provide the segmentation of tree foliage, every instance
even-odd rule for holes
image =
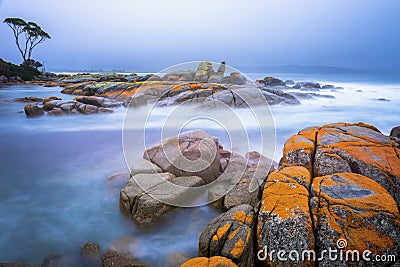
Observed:
[[[33,49],[39,44],[44,42],[47,39],[51,39],[50,35],[46,32],[38,25],[34,22],[27,22],[20,18],[7,18],[2,22],[5,23],[12,29],[16,44],[19,51],[23,59],[23,63],[27,65],[32,66],[30,64],[35,61],[31,59]]]

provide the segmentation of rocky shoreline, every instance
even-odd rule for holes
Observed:
[[[379,266],[362,258],[350,262],[340,259],[330,260],[326,258],[319,260],[297,258],[291,261],[284,261],[277,255],[277,251],[314,251],[317,256],[331,249],[338,249],[338,240],[344,240],[347,244],[337,251],[370,251],[372,255],[394,255],[395,260],[386,264],[390,265],[399,264],[400,238],[400,126],[393,128],[389,136],[385,136],[374,126],[361,123],[335,123],[302,129],[285,142],[282,159],[277,163],[255,151],[241,155],[224,149],[217,138],[201,130],[190,131],[164,140],[143,152],[143,159],[133,163],[128,180],[120,192],[119,205],[121,212],[142,228],[150,229],[184,203],[203,198],[219,215],[212,219],[199,235],[197,258],[173,252],[167,260],[168,266]],[[135,74],[125,75],[113,73],[50,77],[45,80],[25,83],[47,86],[62,86],[62,93],[75,96],[73,100],[66,101],[56,96],[16,98],[12,101],[25,103],[24,111],[27,117],[111,113],[114,108],[123,107],[135,108],[152,103],[160,107],[180,104],[185,102],[194,103],[202,108],[214,108],[221,103],[230,107],[241,108],[249,107],[246,97],[261,100],[250,104],[267,103],[271,105],[298,105],[305,99],[334,97],[325,93],[343,88],[311,82],[282,81],[273,77],[266,77],[253,83],[237,71],[226,74],[223,62],[215,72],[210,63],[202,62],[196,70],[170,72],[162,76],[150,75],[139,76]],[[149,266],[135,258],[134,252],[127,253],[126,243],[117,241],[118,246],[110,246],[102,255],[96,243],[85,243],[81,249],[81,256],[77,258],[57,255],[48,255],[41,264],[33,265],[18,263],[0,263],[0,267],[44,266]],[[196,164],[185,164],[186,170],[176,167],[186,160],[195,162],[202,155],[216,155],[209,159],[208,167],[199,171],[192,169]]]
[[[314,82],[295,82],[291,80],[283,81],[273,77],[269,77],[253,82],[237,71],[226,72],[226,62],[222,62],[215,72],[211,63],[207,61],[199,64],[195,70],[188,69],[168,72],[161,75],[145,75],[109,73],[92,74],[86,73],[74,75],[44,76],[42,80],[24,82],[26,84],[41,85],[47,87],[61,86],[61,94],[76,95],[75,99],[67,101],[50,97],[44,99],[29,97],[14,100],[21,102],[30,102],[24,107],[25,113],[29,118],[46,114],[56,116],[71,114],[91,114],[112,112],[112,108],[120,106],[131,107],[137,107],[149,104],[153,104],[157,106],[167,106],[192,103],[204,108],[212,108],[224,105],[231,107],[241,108],[256,105],[299,105],[303,100],[318,98],[335,98],[328,92],[344,89],[329,84],[324,85]],[[285,92],[295,88],[296,92]]]

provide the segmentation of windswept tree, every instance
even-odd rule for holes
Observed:
[[[50,35],[41,28],[40,26],[33,22],[27,22],[20,18],[7,18],[2,22],[5,23],[12,29],[17,47],[23,59],[23,63],[30,66],[35,67],[35,65],[31,63],[36,61],[31,59],[33,49],[39,44],[44,42],[47,39],[51,39]]]

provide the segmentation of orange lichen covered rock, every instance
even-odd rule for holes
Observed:
[[[400,217],[396,203],[386,190],[376,182],[369,178],[355,173],[339,173],[315,178],[312,184],[312,197],[310,201],[310,205],[313,218],[316,240],[316,245],[320,250],[337,249],[337,243],[339,239],[344,239],[348,243],[343,250],[357,250],[361,253],[366,250],[370,250],[375,255],[394,255],[399,256],[400,246],[399,240],[400,232]],[[319,266],[331,266],[333,263],[326,258],[320,262]],[[336,266],[346,266],[346,262],[339,259],[333,264]]]
[[[237,267],[237,265],[230,260],[224,257],[216,256],[209,258],[204,257],[200,257],[194,258],[186,262],[181,265],[183,267]]]
[[[230,259],[239,266],[253,266],[254,262],[253,235],[253,229],[255,222],[255,214],[253,208],[249,205],[244,204],[235,207],[211,220],[210,222],[202,232],[199,239],[199,256],[211,257],[212,256],[223,256]]]
[[[316,177],[331,174],[345,172],[351,172],[360,174],[368,177],[374,180],[387,190],[396,201],[398,206],[400,203],[400,161],[395,142],[381,133],[373,126],[363,123],[349,124],[351,123],[336,123],[322,126],[318,128],[314,127],[300,131],[297,135],[293,136],[285,143],[283,157],[280,167],[295,166],[305,166]]]
[[[295,250],[299,252],[306,250],[314,249],[314,237],[312,220],[309,208],[309,188],[311,180],[311,176],[309,172],[306,168],[299,166],[294,167],[290,167],[274,172],[269,175],[264,188],[261,205],[258,217],[257,233],[258,241],[258,249],[268,253],[275,251],[283,250],[288,251]],[[297,260],[284,263],[278,259],[276,254],[270,254],[263,262],[264,266],[269,266],[269,264],[281,266],[287,264],[291,266],[314,266],[313,262],[309,260],[295,259]]]
[[[318,127],[310,127],[312,128],[307,128],[299,132],[298,134],[291,137],[287,140],[284,146],[283,156],[283,160],[281,163],[281,167],[294,166],[303,166],[307,168],[311,173],[312,167],[313,156],[315,152],[315,142],[316,134],[318,131]]]

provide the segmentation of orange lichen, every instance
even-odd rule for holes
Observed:
[[[245,242],[244,244],[243,240],[239,239],[235,244],[234,248],[230,251],[231,255],[235,258],[239,258],[242,254],[245,246]]]
[[[240,228],[239,226],[238,228],[237,228],[229,234],[228,238],[231,240],[235,237],[238,232]]]
[[[232,219],[239,222],[244,223],[246,219],[246,213],[242,211],[237,211],[233,214],[233,218]]]
[[[231,223],[226,223],[225,225],[219,228],[218,228],[216,233],[212,238],[212,240],[216,241],[220,239],[224,236],[226,235],[226,234],[229,230],[231,226]]]
[[[325,199],[321,203],[316,216],[320,217],[323,214],[330,218],[329,223],[329,227],[345,236],[349,243],[349,249],[360,249],[358,250],[372,249],[366,245],[371,244],[376,248],[386,248],[393,245],[395,241],[388,236],[381,233],[374,225],[368,224],[369,219],[378,213],[376,212],[381,212],[393,217],[393,221],[400,225],[399,216],[397,205],[393,199],[384,188],[370,178],[360,175],[351,173],[334,174],[339,176],[345,181],[341,182],[332,179],[333,175],[329,175],[315,178],[313,182],[313,188],[318,194],[320,199]],[[371,192],[370,194],[366,194],[358,198],[344,198],[340,197],[336,198],[324,192],[320,187],[343,186],[347,188],[348,184],[354,184]],[[339,207],[346,212],[345,218],[340,216],[332,209]],[[345,221],[345,224],[337,222],[340,221]]]
[[[198,266],[205,267],[237,267],[237,265],[231,261],[231,260],[224,257],[219,256],[215,256],[210,258],[202,257],[194,258],[182,264],[181,267],[200,267]]]

